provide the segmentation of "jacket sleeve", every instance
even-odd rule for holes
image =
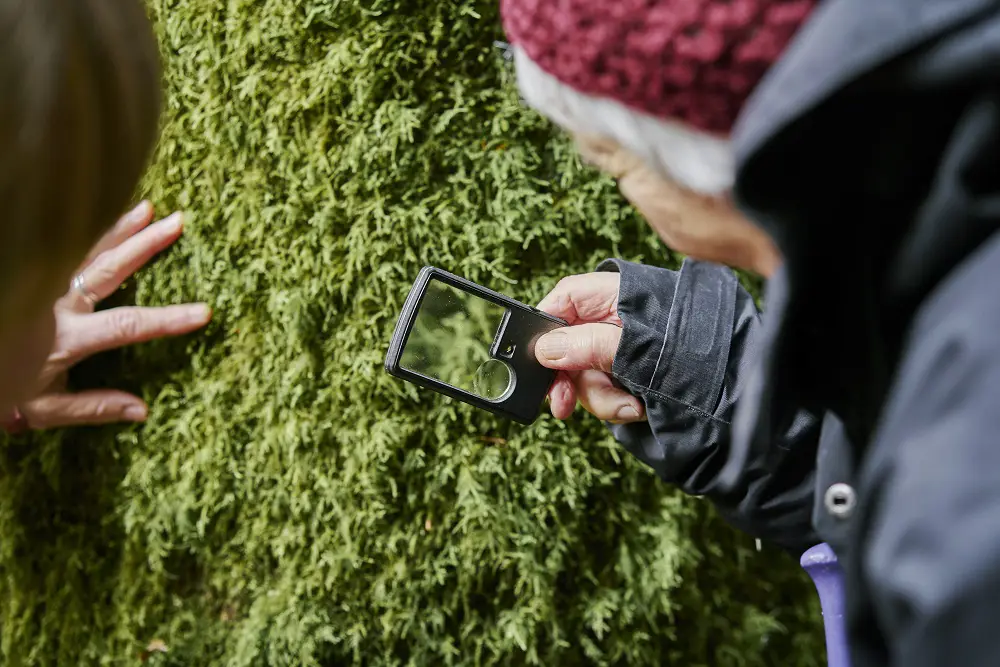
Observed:
[[[688,259],[677,272],[613,259],[600,265],[599,270],[617,271],[621,277],[618,311],[625,327],[613,367],[614,378],[626,389],[644,401],[648,422],[609,426],[616,439],[634,456],[652,468],[658,476],[689,494],[708,497],[731,523],[750,534],[799,553],[819,542],[810,524],[814,497],[816,452],[821,421],[803,412],[782,435],[765,462],[755,462],[755,468],[765,465],[769,474],[723,489],[717,478],[730,452],[730,421],[753,357],[760,316],[752,298],[742,287],[733,272],[721,266]]]

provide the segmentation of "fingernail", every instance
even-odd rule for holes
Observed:
[[[540,353],[545,359],[553,361],[561,359],[565,356],[569,348],[569,340],[566,332],[557,331],[545,335],[538,341],[538,349]]]
[[[163,220],[161,224],[171,232],[181,231],[183,224],[183,214],[180,212],[175,212]]]
[[[188,316],[193,323],[207,323],[211,319],[213,311],[209,305],[205,304],[192,304],[188,310]]]
[[[125,419],[135,422],[140,422],[145,421],[148,415],[148,409],[144,406],[129,406],[124,412]]]
[[[636,407],[627,403],[616,412],[616,421],[633,421],[639,418],[640,414]]]
[[[140,219],[149,213],[151,208],[151,203],[147,200],[143,200],[133,209],[129,212],[128,217],[133,221]]]

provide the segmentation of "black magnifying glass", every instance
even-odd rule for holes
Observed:
[[[567,323],[510,298],[437,268],[425,267],[418,276],[403,307],[387,355],[385,368],[392,375],[523,424],[530,424],[536,419],[544,399],[555,377],[555,372],[537,363],[533,347],[540,336]]]

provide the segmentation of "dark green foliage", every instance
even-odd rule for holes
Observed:
[[[633,462],[584,414],[565,426],[546,418],[526,430],[391,379],[380,368],[396,314],[420,266],[436,264],[527,302],[537,301],[562,275],[585,271],[612,254],[672,266],[676,261],[618,197],[613,185],[584,168],[547,123],[520,108],[506,65],[491,42],[500,37],[495,0],[150,0],[168,67],[169,117],[146,190],[162,211],[180,207],[190,212],[185,239],[122,295],[147,305],[204,298],[217,308],[216,320],[204,335],[156,343],[103,358],[78,372],[77,382],[132,387],[153,405],[150,423],[142,429],[82,430],[3,445],[0,460],[0,652],[6,665],[340,665],[821,665],[821,642],[811,586],[794,563],[727,529],[701,501],[680,498]],[[142,654],[153,639],[163,640],[169,652]]]

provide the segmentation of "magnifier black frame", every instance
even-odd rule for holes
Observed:
[[[545,396],[555,378],[555,371],[543,367],[534,360],[533,343],[537,337],[554,329],[567,326],[567,322],[446,271],[428,266],[421,270],[404,304],[391,341],[385,362],[385,369],[391,375],[525,425],[532,424],[537,417]],[[486,399],[433,378],[407,369],[400,365],[405,347],[431,280],[436,280],[505,308],[506,313],[490,348],[491,358],[503,361],[513,368],[515,385],[513,390],[498,401]],[[521,338],[527,342],[514,352],[516,358],[498,353],[502,332],[505,332],[515,325]],[[526,378],[519,377],[518,370],[527,371]]]

